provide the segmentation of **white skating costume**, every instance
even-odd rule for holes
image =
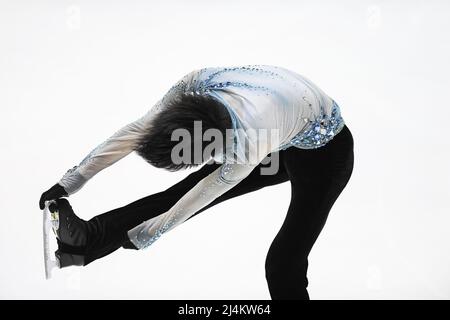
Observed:
[[[97,173],[135,150],[138,142],[150,126],[159,124],[152,121],[155,115],[179,94],[189,94],[208,95],[218,100],[227,108],[233,122],[233,144],[225,149],[221,158],[222,165],[202,180],[188,192],[168,211],[143,223],[128,231],[128,235],[133,244],[140,249],[147,247],[164,233],[185,221],[196,212],[236,185],[250,173],[269,153],[291,147],[306,149],[317,148],[324,145],[340,132],[345,125],[338,105],[319,88],[303,76],[282,67],[266,65],[245,65],[247,66],[212,67],[195,70],[182,77],[145,115],[123,127],[94,149],[76,166],[66,172],[59,182],[69,195],[76,192]],[[258,134],[254,130],[272,130],[276,133],[276,137]]]

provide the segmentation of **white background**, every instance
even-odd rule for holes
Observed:
[[[125,124],[141,116],[184,74],[201,67],[252,64],[272,64],[289,68],[311,79],[337,101],[355,140],[355,165],[352,178],[332,209],[329,219],[310,256],[309,291],[312,299],[450,299],[449,213],[450,185],[449,101],[450,5],[447,1],[219,1],[8,1],[0,0],[0,77],[1,151],[0,298],[63,299],[69,298],[180,299],[270,299],[264,275],[264,261],[267,250],[282,222],[289,203],[290,187],[288,183],[272,187],[225,202],[205,212],[167,234],[146,251],[119,251],[86,267],[57,270],[52,281],[44,281],[39,196],[92,149]],[[185,176],[188,172],[171,173],[151,167],[134,153],[98,174],[69,199],[76,213],[86,219],[162,190]]]

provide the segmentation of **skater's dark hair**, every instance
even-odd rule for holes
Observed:
[[[194,161],[194,143],[201,143],[202,154],[205,147],[210,141],[202,141],[191,139],[191,160],[180,163],[174,163],[171,156],[173,147],[180,143],[180,141],[172,141],[172,132],[177,129],[186,129],[189,133],[191,137],[195,137],[194,132],[194,121],[201,121],[201,137],[207,129],[219,129],[223,138],[222,144],[225,145],[226,130],[232,128],[231,118],[225,106],[217,100],[209,96],[205,96],[186,94],[182,94],[178,98],[164,106],[160,112],[156,114],[146,133],[137,144],[135,151],[151,165],[171,171],[177,171],[181,169],[185,169],[199,165],[210,159],[201,159],[202,162]]]

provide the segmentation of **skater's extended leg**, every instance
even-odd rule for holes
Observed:
[[[94,232],[86,251],[86,260],[85,265],[112,252],[128,242],[127,231],[147,220],[159,215],[167,211],[185,194],[200,181],[220,166],[220,164],[205,164],[202,168],[190,174],[183,180],[164,191],[142,198],[123,207],[118,208],[92,218],[89,222],[94,228]],[[287,174],[283,166],[280,153],[280,164],[277,171],[272,175],[261,174],[261,168],[268,166],[260,164],[249,175],[236,186],[216,199],[207,206],[195,213],[195,215],[215,205],[228,199],[254,191],[264,187],[281,183],[288,180]]]

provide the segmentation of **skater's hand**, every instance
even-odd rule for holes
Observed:
[[[54,200],[55,200],[64,196],[68,196],[67,192],[64,189],[60,184],[56,183],[56,184],[42,194],[39,202],[39,206],[41,210],[43,210],[45,206],[45,201]]]

